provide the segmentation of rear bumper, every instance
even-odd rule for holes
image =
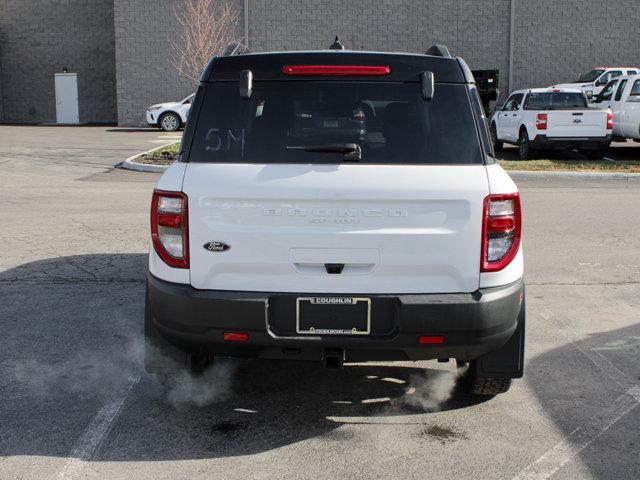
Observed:
[[[506,286],[483,289],[463,294],[357,295],[371,298],[371,335],[332,336],[300,335],[295,332],[295,298],[309,294],[198,290],[188,285],[170,283],[148,274],[148,300],[153,322],[159,334],[178,348],[193,353],[209,352],[220,356],[320,360],[328,349],[339,350],[346,361],[387,360],[411,360],[445,358],[471,360],[499,349],[511,338],[516,329],[524,295],[524,282],[520,280]],[[241,343],[225,342],[222,335],[226,332],[249,333],[249,341]],[[417,339],[424,335],[441,335],[446,338],[443,344],[420,345]]]
[[[595,150],[607,148],[611,142],[611,134],[604,137],[548,137],[545,135],[537,135],[530,143],[533,148],[542,150],[565,149]]]

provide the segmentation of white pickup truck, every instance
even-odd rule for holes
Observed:
[[[613,139],[633,139],[640,142],[640,75],[627,76],[619,77],[619,81],[610,99],[610,108],[613,114]]]
[[[613,117],[610,111],[589,108],[584,93],[577,89],[562,89],[540,88],[514,91],[503,106],[498,106],[491,118],[491,132],[495,150],[501,150],[504,143],[517,145],[520,160],[533,158],[537,150],[577,150],[586,154],[591,158],[602,158],[611,141],[613,122]]]
[[[592,70],[584,74],[580,74],[575,81],[568,83],[554,85],[549,88],[575,88],[583,91],[589,100],[602,91],[609,81],[623,75],[634,75],[640,72],[640,69],[635,67],[597,67]]]

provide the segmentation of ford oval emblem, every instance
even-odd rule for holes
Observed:
[[[222,242],[218,242],[214,241],[212,242],[208,242],[203,245],[203,246],[207,251],[214,252],[222,252],[227,250],[231,247],[230,246]]]

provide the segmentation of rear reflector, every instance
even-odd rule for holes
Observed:
[[[440,335],[436,335],[438,336],[420,336],[419,339],[419,343],[422,344],[440,344],[444,343],[445,337]]]
[[[223,335],[223,340],[225,341],[240,342],[247,342],[249,339],[249,334],[247,333],[235,332],[225,332]]]
[[[287,75],[314,76],[380,76],[390,74],[390,66],[356,65],[284,65],[283,72]]]

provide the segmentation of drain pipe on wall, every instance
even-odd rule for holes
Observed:
[[[248,36],[249,32],[249,0],[244,0],[244,43],[246,48],[249,48],[249,40]]]
[[[515,6],[516,0],[510,0],[510,23],[509,38],[509,42],[508,77],[508,87],[507,96],[513,91],[513,85],[514,73],[513,68],[514,46],[514,36],[515,10]]]

